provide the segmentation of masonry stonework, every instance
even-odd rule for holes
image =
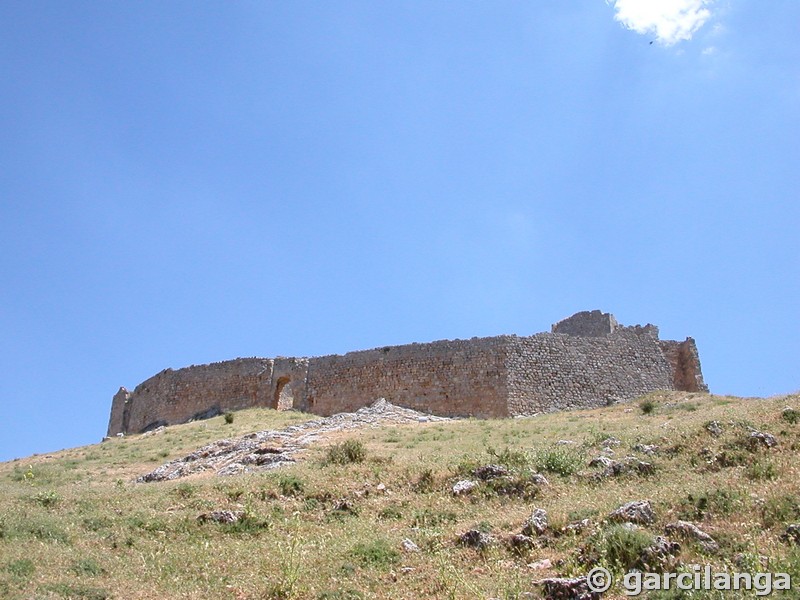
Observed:
[[[394,346],[313,358],[241,358],[212,364],[165,370],[138,385],[131,393],[122,387],[113,398],[107,435],[134,433],[250,407],[268,407],[280,410],[296,409],[322,415],[355,410],[382,397],[397,405],[444,416],[504,417],[600,406],[626,401],[655,390],[705,391],[697,349],[692,337],[680,342],[659,339],[655,325],[622,327],[611,314],[587,310],[554,325],[551,332],[524,337],[512,335]]]

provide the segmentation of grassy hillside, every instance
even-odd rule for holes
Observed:
[[[231,425],[222,418],[167,428],[162,433],[113,439],[100,444],[0,464],[0,598],[277,598],[350,599],[363,598],[521,598],[541,595],[531,582],[547,576],[584,574],[596,563],[621,573],[667,524],[682,519],[695,523],[716,540],[720,550],[712,552],[697,541],[681,539],[677,561],[715,565],[717,569],[789,571],[800,586],[800,552],[780,538],[788,524],[800,522],[800,421],[786,406],[800,410],[800,396],[759,400],[677,393],[655,394],[628,405],[519,419],[412,424],[342,433],[308,449],[297,464],[266,473],[228,477],[201,475],[170,482],[138,484],[135,478],[212,440],[264,429],[275,429],[313,417],[258,409],[239,412]],[[656,522],[633,530],[605,522],[606,515],[627,501],[650,499]],[[547,510],[548,530],[528,547],[514,548],[505,540],[521,531],[534,507]],[[588,464],[605,451],[614,461],[630,455],[653,466],[602,476],[603,467]],[[471,528],[492,534],[497,542],[481,550],[457,544],[458,536]],[[489,463],[505,466],[509,475],[481,482],[472,471]],[[197,518],[202,514],[227,509],[244,514],[232,525]],[[464,478],[479,482],[470,494],[454,497],[451,486]],[[753,429],[774,434],[779,444],[771,449],[750,435]],[[565,525],[589,518],[583,531],[561,534]],[[544,473],[550,485],[534,484],[530,475]],[[404,550],[403,539],[414,541],[419,551]],[[549,558],[550,569],[529,566]],[[650,455],[639,444],[658,446]],[[713,420],[722,431],[708,431]]]

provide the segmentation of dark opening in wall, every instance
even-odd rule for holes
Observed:
[[[294,399],[292,394],[290,385],[287,387],[291,380],[289,376],[283,376],[278,379],[273,398],[273,403],[272,408],[279,410],[292,410]]]
[[[209,419],[222,414],[221,407],[217,405],[196,413],[190,418],[190,421],[193,421]]]
[[[160,427],[165,427],[170,424],[165,420],[157,420],[150,423],[138,433],[144,433],[155,430]]]

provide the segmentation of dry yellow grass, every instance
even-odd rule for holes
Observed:
[[[658,520],[643,533],[662,534],[664,525],[679,518],[691,519],[719,541],[721,552],[708,556],[692,542],[684,544],[679,558],[730,569],[738,562],[755,568],[762,555],[770,558],[769,570],[800,568],[798,553],[779,539],[787,524],[800,520],[798,461],[800,426],[781,417],[785,405],[800,409],[800,398],[742,399],[699,394],[662,393],[649,396],[656,410],[645,415],[637,402],[595,410],[543,415],[531,418],[488,421],[471,420],[392,426],[342,434],[308,450],[297,464],[267,473],[222,478],[205,475],[173,482],[136,484],[135,477],[213,440],[263,429],[276,429],[312,416],[263,410],[242,411],[229,426],[222,417],[169,428],[159,435],[135,436],[0,464],[0,598],[416,598],[522,598],[526,592],[538,593],[531,581],[549,575],[586,573],[577,549],[598,546],[604,516],[625,501],[651,499]],[[498,493],[485,483],[467,497],[454,497],[449,488],[475,465],[506,461],[520,482],[546,462],[563,473],[545,472],[550,482],[534,496]],[[517,555],[501,541],[519,531],[534,506],[547,509],[552,529],[588,516],[594,527],[578,536],[547,536],[540,547]],[[655,465],[655,475],[628,475],[597,480],[587,461],[600,453],[604,437],[620,439],[615,458],[632,454]],[[354,464],[325,464],[326,446],[354,436],[366,447],[366,461]],[[474,526],[492,532],[501,542],[483,553],[455,544],[456,536]],[[235,527],[197,521],[198,514],[219,509],[244,510],[248,518]],[[780,444],[773,449],[748,448],[748,426],[775,434]],[[650,457],[632,450],[639,443],[659,445],[659,453]],[[546,557],[555,565],[548,571],[533,571],[528,565]],[[715,438],[704,427],[712,419],[722,423],[724,434]],[[412,539],[421,551],[403,552],[401,541]]]

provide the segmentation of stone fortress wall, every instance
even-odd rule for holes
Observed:
[[[382,397],[395,404],[435,414],[450,416],[505,417],[576,408],[596,407],[626,401],[655,390],[705,391],[697,348],[692,337],[682,342],[660,340],[655,325],[626,327],[619,325],[613,315],[596,311],[581,312],[552,326],[552,332],[523,337],[513,335],[393,346],[313,358],[241,358],[212,364],[165,370],[138,385],[131,393],[122,387],[113,399],[108,434],[133,433],[250,407],[292,408],[320,415],[356,410]]]

